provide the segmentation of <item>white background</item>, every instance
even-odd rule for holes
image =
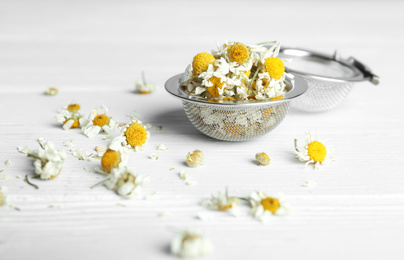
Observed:
[[[1,0],[0,5],[0,141],[0,186],[8,188],[7,194],[11,203],[21,210],[0,208],[0,259],[175,259],[167,250],[174,230],[189,227],[201,229],[215,246],[215,251],[205,259],[404,259],[404,182],[402,85],[401,81],[404,39],[402,31],[404,3],[399,1],[197,1],[29,1]],[[196,53],[214,49],[217,41],[235,40],[250,44],[279,39],[284,45],[303,47],[332,54],[338,48],[343,57],[354,56],[369,66],[382,79],[379,87],[366,82],[355,85],[346,102],[330,112],[309,114],[291,109],[279,127],[265,136],[252,141],[239,143],[217,141],[199,133],[186,118],[180,101],[169,96],[163,88],[164,82],[173,75],[182,72]],[[144,153],[131,153],[128,164],[136,168],[138,173],[151,177],[151,182],[144,187],[144,196],[157,192],[153,200],[125,200],[103,187],[89,189],[103,177],[86,171],[82,167],[97,167],[97,163],[80,161],[69,155],[61,175],[52,181],[33,181],[41,188],[37,191],[19,178],[33,173],[32,161],[16,151],[17,146],[37,147],[36,138],[43,137],[64,150],[63,142],[74,138],[77,147],[91,152],[96,145],[107,146],[101,135],[90,140],[78,130],[65,131],[53,120],[57,110],[73,100],[79,102],[86,114],[103,104],[110,109],[110,115],[121,122],[126,122],[128,112],[137,111],[141,121],[163,126],[163,131],[153,131]],[[248,205],[241,205],[241,217],[235,218],[221,212],[212,212],[199,205],[201,200],[227,187],[232,195],[245,196],[255,190],[263,190],[272,195],[282,192],[293,210],[287,218],[274,217],[266,226],[248,215]],[[306,131],[317,131],[334,147],[336,162],[317,172],[298,161],[293,152],[293,138],[303,139]],[[147,96],[134,93],[134,83],[143,70],[148,80],[158,84],[158,91]],[[203,167],[191,169],[184,165],[185,154],[196,149],[203,150],[206,158]],[[255,153],[264,151],[270,155],[272,162],[268,167],[258,167],[254,161]],[[179,179],[178,172],[188,169],[198,184],[189,188]],[[43,91],[51,85],[60,89],[59,95],[52,97],[43,95]],[[196,218],[198,213],[212,214],[212,221],[202,221]],[[312,190],[301,186],[309,179],[318,183]],[[163,142],[170,150],[165,152],[155,150]],[[156,152],[160,160],[154,161],[147,157]],[[3,165],[8,158],[12,160],[12,166]],[[168,217],[158,217],[162,213],[170,213]]]

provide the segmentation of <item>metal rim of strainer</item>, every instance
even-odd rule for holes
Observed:
[[[301,48],[285,47],[281,47],[279,56],[282,58],[282,54],[292,57],[292,62],[293,62],[294,57],[299,58],[315,59],[320,64],[324,65],[328,62],[335,62],[342,67],[350,69],[353,75],[345,77],[334,77],[311,73],[286,67],[286,70],[294,75],[299,75],[303,77],[313,79],[313,80],[328,81],[340,83],[352,83],[364,81],[369,81],[375,85],[378,85],[380,79],[377,75],[373,74],[369,67],[365,65],[357,59],[353,57],[346,59],[341,58],[340,52],[336,50],[333,55],[330,55],[311,50]]]
[[[284,96],[284,98],[279,100],[260,100],[238,101],[228,101],[221,103],[208,101],[204,99],[188,94],[184,89],[180,87],[179,79],[182,74],[178,74],[166,80],[165,87],[166,91],[175,97],[186,101],[195,103],[206,104],[215,106],[232,107],[262,106],[263,105],[277,105],[286,102],[290,101],[295,98],[305,93],[308,89],[308,85],[306,81],[301,77],[297,75],[294,75],[293,78],[286,76],[285,80],[288,90]]]

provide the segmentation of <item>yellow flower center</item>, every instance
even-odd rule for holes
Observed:
[[[71,112],[76,112],[80,110],[80,105],[78,104],[70,104],[69,106],[68,104],[67,110]]]
[[[285,96],[276,96],[278,97],[271,98],[270,101],[282,100],[284,97]]]
[[[242,64],[246,62],[250,57],[250,52],[249,48],[245,45],[241,43],[236,43],[230,47],[227,52],[228,52],[228,55],[231,62],[237,62],[238,64]]]
[[[117,151],[112,150],[108,149],[104,154],[101,159],[101,165],[104,170],[108,173],[110,173],[112,169],[117,167],[121,161],[121,156],[119,152]]]
[[[308,144],[308,155],[310,158],[311,159],[316,162],[323,162],[326,156],[327,152],[326,153],[326,148],[322,143],[317,141],[314,141]]]
[[[108,124],[109,124],[110,120],[110,118],[104,114],[99,114],[101,115],[97,115],[93,120],[93,123],[94,125],[102,127]]]
[[[223,128],[224,130],[225,131],[231,135],[238,136],[240,136],[244,134],[245,129],[246,128],[242,125],[231,123],[226,123]]]
[[[279,208],[280,206],[279,200],[275,198],[268,197],[261,200],[261,204],[264,208],[265,210],[269,211],[274,214]]]
[[[225,97],[221,100],[226,101],[232,101],[236,100],[232,97],[231,97],[227,96],[229,97]]]
[[[140,146],[146,143],[147,139],[147,134],[146,129],[141,125],[136,123],[131,125],[130,125],[125,132],[125,136],[128,144],[134,147]]]
[[[213,77],[208,81],[210,82],[214,85],[210,87],[207,87],[206,91],[214,97],[216,97],[220,96],[218,88],[222,89],[224,82],[221,82],[221,79],[217,77]]]
[[[198,75],[208,69],[209,64],[213,64],[215,60],[214,56],[209,53],[203,52],[204,53],[200,53],[195,56],[194,56],[192,65],[193,69],[193,73],[194,75]]]
[[[218,206],[218,209],[221,210],[227,210],[231,208],[232,208],[232,204],[228,204],[226,205],[222,205]]]
[[[269,76],[274,79],[276,80],[280,79],[283,74],[285,71],[285,67],[283,61],[276,57],[270,57],[265,60],[265,71],[268,72]]]
[[[74,118],[70,118],[64,121],[64,125],[67,121],[72,120],[74,121],[71,127],[69,128],[78,128],[80,125],[79,120]]]

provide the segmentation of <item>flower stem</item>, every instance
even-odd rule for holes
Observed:
[[[42,160],[39,156],[31,154],[32,153],[28,153],[27,156],[28,157],[29,157],[40,160],[42,161]]]
[[[90,187],[92,189],[108,181],[109,180],[111,179],[109,178],[107,178],[97,183]]]
[[[38,189],[40,188],[36,185],[30,182],[28,178],[28,173],[25,177],[24,181],[25,179],[25,183],[26,182],[30,185],[37,189]]]

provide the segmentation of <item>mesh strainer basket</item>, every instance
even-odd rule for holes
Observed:
[[[309,87],[306,93],[292,102],[291,106],[300,110],[311,112],[317,112],[329,110],[339,105],[347,96],[350,91],[353,87],[355,82],[365,81],[368,80],[376,85],[379,83],[379,77],[373,74],[370,69],[354,58],[351,57],[345,60],[341,58],[338,52],[333,55],[329,55],[297,48],[286,48],[284,47],[280,49],[279,58],[286,59],[292,59],[292,61],[285,64],[288,72],[302,76],[307,82]]]
[[[213,138],[226,141],[243,141],[252,139],[263,135],[271,131],[279,125],[287,113],[290,105],[291,100],[303,94],[308,88],[307,84],[301,77],[297,76],[293,78],[286,78],[286,87],[287,91],[283,99],[274,101],[264,101],[260,100],[248,101],[236,101],[220,103],[206,101],[205,99],[190,95],[178,85],[181,74],[171,77],[165,84],[165,89],[174,96],[182,100],[184,109],[187,116],[193,125],[201,132]]]

